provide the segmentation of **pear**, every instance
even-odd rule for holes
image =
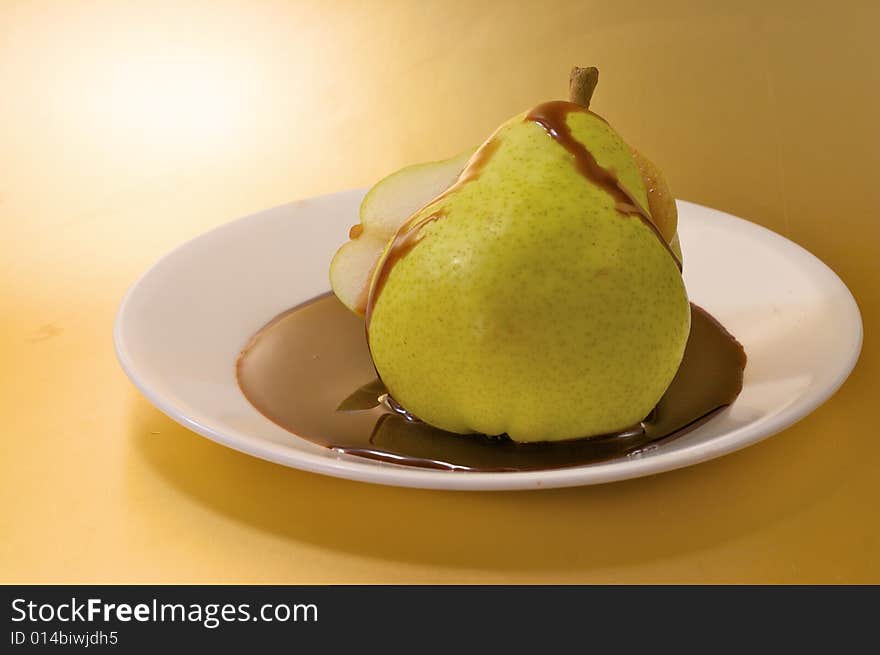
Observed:
[[[613,433],[635,426],[652,410],[678,370],[689,332],[690,309],[679,267],[674,202],[655,166],[634,152],[603,119],[588,111],[584,103],[548,102],[507,121],[448,179],[460,160],[402,171],[378,184],[362,205],[361,228],[333,259],[333,289],[347,306],[366,309],[369,346],[377,372],[394,399],[410,413],[436,427],[459,433],[505,434],[517,441],[553,441]]]

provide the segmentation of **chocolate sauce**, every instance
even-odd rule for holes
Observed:
[[[385,284],[390,271],[396,263],[418,244],[422,237],[422,228],[428,224],[442,217],[445,213],[442,208],[414,223],[409,223],[396,233],[386,255],[379,263],[379,272],[371,286],[365,309],[365,320],[367,328],[370,323],[374,301],[378,296]]]
[[[574,138],[567,123],[567,118],[570,113],[588,113],[607,123],[604,119],[580,104],[563,101],[551,101],[539,105],[530,111],[525,120],[537,122],[554,139],[574,157],[575,168],[586,178],[609,193],[615,201],[615,208],[622,213],[638,215],[644,223],[651,228],[681,269],[681,263],[659,231],[649,211],[639,203],[637,199],[626,190],[613,170],[603,168],[584,144]]]
[[[382,393],[365,340],[363,321],[349,311],[330,293],[283,313],[263,328],[243,351],[237,363],[237,378],[244,395],[261,413],[285,429],[315,443],[347,453],[377,460],[427,468],[467,471],[515,471],[560,468],[633,455],[650,444],[659,444],[684,434],[733,401],[740,392],[746,357],[741,345],[705,311],[692,304],[691,331],[682,364],[669,389],[649,417],[640,425],[618,434],[570,441],[518,444],[505,437],[452,434],[413,420],[390,405],[378,405],[376,400]],[[358,389],[355,405],[370,408],[359,411],[336,411],[341,401]],[[360,388],[373,379],[370,387]]]

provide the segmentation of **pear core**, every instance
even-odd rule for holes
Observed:
[[[678,370],[690,328],[690,310],[669,225],[658,225],[640,167],[630,148],[604,120],[576,104],[565,103],[549,120],[537,120],[538,108],[507,121],[477,150],[451,186],[414,212],[387,242],[372,275],[367,306],[369,346],[377,372],[396,401],[421,420],[453,433],[507,434],[514,441],[556,441],[618,432],[639,423],[651,412]]]

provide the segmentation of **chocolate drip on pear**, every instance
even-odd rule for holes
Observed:
[[[661,235],[664,241],[668,243],[680,266],[682,258],[676,232],[677,220],[677,210],[673,196],[664,177],[658,167],[636,148],[629,146],[644,181],[648,196],[648,207],[652,221]],[[599,71],[594,67],[583,68],[575,66],[571,69],[569,87],[569,100],[588,109],[598,81]]]

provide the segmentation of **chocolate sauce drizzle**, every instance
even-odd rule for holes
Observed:
[[[594,156],[583,143],[574,138],[567,123],[567,116],[572,113],[582,113],[589,114],[607,123],[605,119],[579,104],[563,101],[551,101],[539,105],[530,111],[525,119],[537,123],[543,127],[545,131],[574,157],[575,167],[584,177],[607,192],[615,201],[615,208],[623,214],[639,216],[644,223],[649,226],[673,258],[681,271],[681,263],[658,229],[650,213],[621,183],[616,173],[611,169],[606,169],[599,165]]]
[[[635,456],[692,430],[734,400],[740,391],[746,358],[741,345],[705,311],[692,304],[691,330],[682,363],[671,385],[651,414],[639,425],[615,434],[570,441],[518,444],[505,437],[451,434],[415,420],[401,408],[378,402],[385,389],[375,380],[357,404],[361,411],[336,411],[341,400],[376,376],[363,334],[363,321],[349,311],[330,293],[283,313],[261,330],[241,354],[237,363],[237,378],[244,395],[262,414],[285,429],[315,443],[343,453],[410,466],[458,471],[515,471],[549,469],[580,465],[614,458]]]
[[[392,243],[384,257],[379,263],[378,273],[372,283],[365,309],[365,324],[368,328],[370,323],[375,300],[381,292],[394,265],[419,243],[423,237],[422,228],[445,215],[444,209],[440,209],[417,221],[409,223],[395,234]]]

